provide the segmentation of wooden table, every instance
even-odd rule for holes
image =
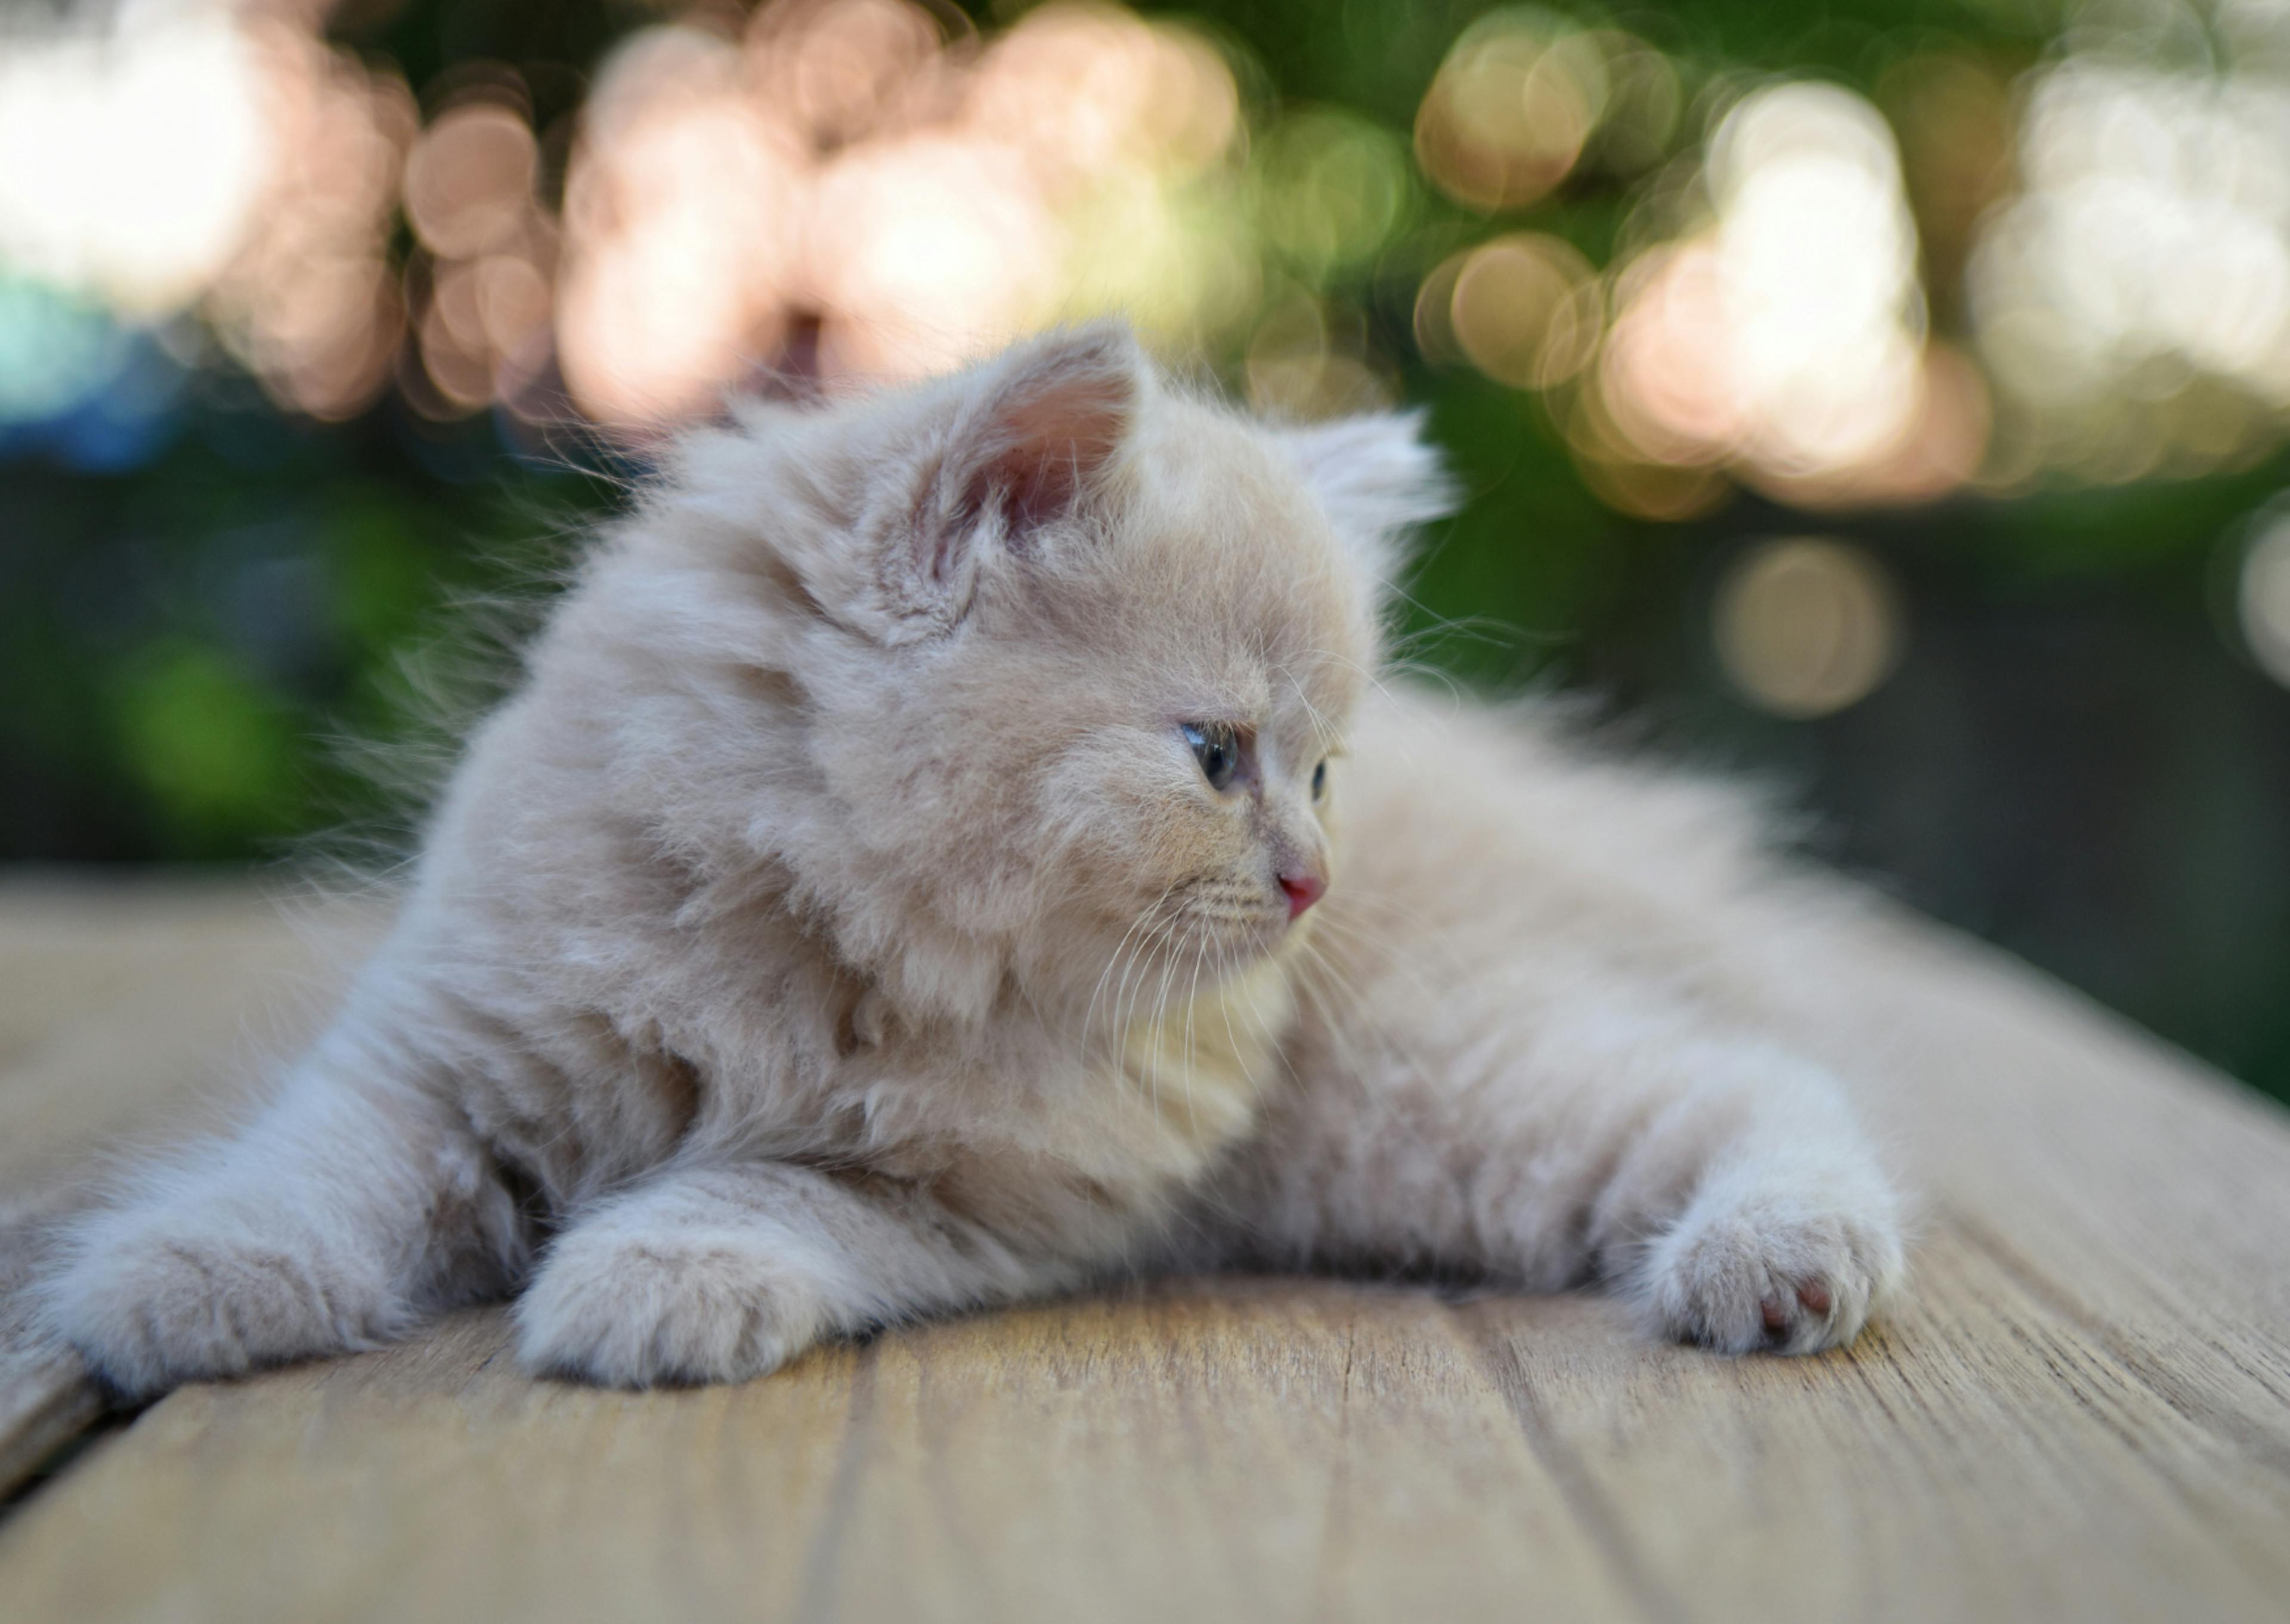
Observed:
[[[1878,918],[1803,1039],[1871,1086],[1870,1107],[1927,1193],[1912,1298],[1851,1350],[1809,1360],[1720,1358],[1639,1342],[1602,1299],[1455,1298],[1377,1284],[1247,1279],[1175,1282],[827,1348],[746,1387],[629,1396],[528,1380],[512,1367],[499,1312],[464,1313],[399,1349],[180,1392],[33,1476],[0,1524],[0,1616],[13,1624],[103,1620],[2037,1620],[2290,1619],[2290,1118],[2016,964],[1913,920]],[[18,1212],[0,1281],[31,1268],[40,1225],[20,1220],[80,1189],[100,1147],[172,1137],[229,1108],[268,1053],[305,1026],[370,920],[337,908],[288,923],[244,889],[0,883],[0,1185]],[[0,1388],[0,1462],[20,1477],[97,1413],[72,1364],[24,1348],[20,1332]]]

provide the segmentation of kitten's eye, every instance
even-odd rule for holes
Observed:
[[[1221,792],[1229,788],[1239,765],[1238,741],[1234,729],[1229,724],[1216,723],[1183,724],[1181,732],[1196,756],[1202,773],[1212,788]]]
[[[1311,796],[1316,803],[1325,796],[1327,779],[1327,762],[1324,757],[1315,767],[1311,781]]]

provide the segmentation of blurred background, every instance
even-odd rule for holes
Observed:
[[[1424,658],[1487,685],[1588,688],[1662,749],[1777,780],[1819,816],[1816,848],[1919,906],[2017,951],[2278,1097],[2290,1079],[2290,0],[1734,0],[1495,8],[1446,0],[1243,0],[1191,10],[873,0],[640,4],[629,0],[128,0],[117,4],[0,0],[0,860],[249,865],[383,810],[356,741],[402,742],[455,686],[461,607],[544,574],[665,430],[710,412],[729,386],[829,389],[930,372],[1046,323],[1122,309],[1161,352],[1269,411],[1305,417],[1420,402],[1470,492],[1411,587]]]

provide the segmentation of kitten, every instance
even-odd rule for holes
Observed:
[[[729,1380],[766,1372],[822,1336],[1067,1289],[1120,1269],[1269,1262],[1459,1270],[1540,1290],[1603,1278],[1629,1294],[1653,1331],[1726,1348],[1808,1352],[1850,1340],[1902,1269],[1900,1205],[1835,1081],[1760,1030],[1758,955],[1798,924],[1741,804],[1718,791],[1583,756],[1533,710],[1506,716],[1377,682],[1380,609],[1405,534],[1445,503],[1437,461],[1403,416],[1273,430],[1157,376],[1120,328],[1103,325],[1030,341],[962,376],[808,412],[761,407],[685,442],[666,477],[602,540],[531,654],[523,688],[477,731],[440,805],[396,928],[275,1100],[234,1140],[194,1152],[83,1224],[45,1300],[54,1326],[126,1394],[387,1341],[446,1306],[511,1293],[527,1366],[612,1384]]]

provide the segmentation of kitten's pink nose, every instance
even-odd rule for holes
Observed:
[[[1290,920],[1293,921],[1320,899],[1326,890],[1326,880],[1317,873],[1306,872],[1298,874],[1281,873],[1278,882],[1288,900]]]

